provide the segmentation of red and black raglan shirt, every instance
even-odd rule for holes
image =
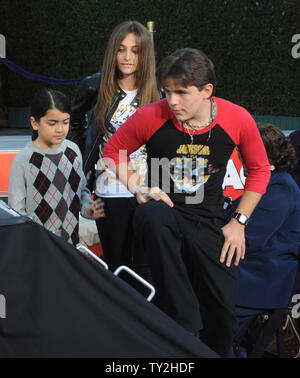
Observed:
[[[223,212],[223,199],[222,185],[226,170],[227,163],[236,145],[248,170],[248,174],[244,189],[264,194],[270,177],[269,163],[264,146],[254,119],[245,109],[224,99],[213,97],[218,107],[217,115],[211,125],[193,133],[193,144],[187,130],[178,122],[165,99],[141,108],[124,123],[109,141],[104,150],[104,155],[107,165],[111,166],[125,161],[129,162],[129,155],[145,143],[147,150],[148,178],[148,187],[158,186],[169,195],[175,206],[203,216],[221,217]]]

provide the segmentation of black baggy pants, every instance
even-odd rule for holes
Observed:
[[[221,356],[227,357],[236,330],[235,307],[237,284],[237,266],[228,267],[219,262],[220,255],[224,239],[220,223],[215,219],[191,216],[175,208],[171,208],[162,201],[150,201],[137,207],[133,221],[135,237],[138,244],[146,255],[149,264],[154,285],[156,289],[155,304],[190,332],[196,333],[200,330],[200,339]]]

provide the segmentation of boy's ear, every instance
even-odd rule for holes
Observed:
[[[203,90],[207,98],[210,98],[212,95],[214,87],[213,84],[209,83],[207,84],[203,87],[202,92]]]
[[[31,116],[30,118],[30,122],[32,127],[34,130],[38,130],[39,129],[39,125],[37,121],[36,121],[34,117]]]

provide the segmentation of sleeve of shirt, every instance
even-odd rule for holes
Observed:
[[[87,211],[87,208],[91,205],[93,204],[91,193],[87,186],[87,182],[81,167],[80,171],[81,179],[81,195],[80,199],[81,207],[80,212],[83,217],[88,218],[89,218]]]
[[[270,166],[263,142],[254,119],[252,117],[245,109],[240,115],[241,131],[239,141],[239,149],[243,160],[247,168],[248,173],[247,176],[244,189],[264,194],[270,178]]]
[[[87,211],[87,209],[92,203],[93,205],[93,201],[91,197],[91,193],[87,187],[86,184],[86,180],[83,174],[81,184],[82,182],[81,189],[81,196],[80,200],[81,204],[81,208],[80,212],[83,217],[88,218],[89,218]]]
[[[110,139],[106,145],[104,149],[103,154],[105,161],[108,167],[119,164],[123,162],[129,162],[130,158],[129,157],[131,153],[135,151],[140,147],[147,142],[151,128],[149,120],[145,111],[138,109],[116,132]]]
[[[20,154],[21,153],[17,154],[12,163],[9,176],[8,200],[8,205],[13,209],[22,215],[27,216],[26,211],[26,179],[24,166],[22,163],[22,159]]]

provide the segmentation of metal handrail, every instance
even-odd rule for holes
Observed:
[[[108,265],[100,258],[96,255],[89,249],[85,246],[83,244],[79,243],[80,244],[77,244],[76,248],[85,255],[89,255],[101,264],[108,270]]]
[[[155,294],[155,288],[148,282],[132,270],[128,267],[124,265],[120,266],[114,271],[114,273],[117,277],[122,270],[126,271],[131,275],[138,281],[140,282],[149,289],[150,289],[150,293],[147,298],[147,302],[148,300],[150,302],[153,298]]]
[[[135,278],[138,281],[148,288],[150,291],[150,293],[146,299],[150,302],[153,298],[155,294],[155,288],[148,282],[128,267],[124,265],[120,265],[113,273],[117,277],[121,271],[125,271]],[[93,258],[97,261],[102,265],[108,270],[108,265],[100,258],[84,245],[80,243],[78,243],[76,247],[76,249],[83,253],[85,255],[91,256]]]

